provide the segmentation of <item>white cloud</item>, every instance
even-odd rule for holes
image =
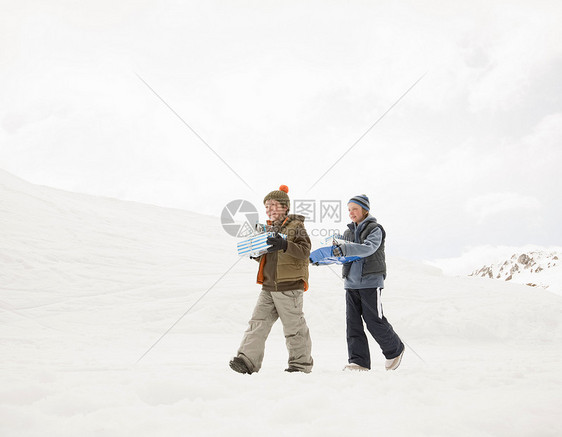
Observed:
[[[544,4],[539,7],[531,2],[523,2],[504,4],[491,2],[490,15],[485,26],[481,26],[481,32],[476,41],[469,42],[466,60],[473,72],[469,86],[469,99],[470,107],[473,112],[488,112],[512,110],[520,107],[525,101],[526,95],[541,85],[535,81],[555,62],[562,58],[562,29],[559,25],[562,14],[562,8],[559,3]],[[483,23],[474,23],[479,26]]]
[[[525,137],[521,141],[522,145],[535,152],[538,158],[545,158],[552,161],[554,152],[560,154],[561,148],[560,146],[562,138],[562,112],[550,114],[541,119],[531,134]],[[556,164],[560,164],[560,160],[555,160]]]
[[[467,201],[465,207],[466,211],[475,216],[479,224],[481,224],[490,217],[504,212],[519,213],[523,210],[539,210],[542,206],[541,202],[536,198],[529,196],[525,196],[518,193],[510,192],[504,192],[502,193],[490,193],[472,198]]]

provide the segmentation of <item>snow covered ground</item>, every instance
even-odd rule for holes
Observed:
[[[401,366],[396,372],[384,371],[384,358],[373,343],[373,371],[365,373],[345,373],[346,355],[343,290],[337,267],[311,267],[311,287],[305,296],[305,311],[312,337],[315,366],[311,374],[286,374],[286,352],[280,323],[276,324],[268,340],[263,370],[253,375],[239,375],[228,369],[228,361],[237,349],[260,288],[255,284],[256,262],[235,257],[235,240],[222,230],[218,219],[187,212],[70,193],[31,185],[0,170],[0,436],[237,436],[260,435],[327,436],[379,435],[418,436],[560,436],[562,432],[559,416],[562,403],[562,297],[537,288],[474,277],[447,277],[434,267],[399,259],[390,259],[383,305],[387,316],[408,347]],[[172,330],[139,361],[140,357],[177,321]],[[207,294],[186,315],[186,311],[208,290]]]

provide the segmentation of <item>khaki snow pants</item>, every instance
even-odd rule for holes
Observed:
[[[312,345],[308,328],[303,314],[303,290],[298,290],[271,292],[262,290],[260,294],[248,327],[243,337],[238,353],[238,357],[242,358],[253,373],[260,370],[264,356],[265,343],[273,325],[279,317],[282,321],[289,357],[288,361],[289,367],[295,368],[306,373],[311,371],[313,363],[311,352]]]

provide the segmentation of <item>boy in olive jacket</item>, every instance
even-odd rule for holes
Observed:
[[[268,238],[267,242],[271,245],[267,253],[257,258],[259,265],[257,283],[262,285],[262,289],[237,354],[229,363],[231,368],[236,372],[250,374],[259,371],[262,365],[266,340],[274,323],[281,318],[289,356],[287,372],[301,372],[308,373],[312,370],[313,360],[311,354],[311,341],[308,327],[303,314],[303,292],[308,289],[308,268],[311,242],[304,226],[304,217],[299,215],[288,215],[290,204],[287,187],[283,184],[279,190],[274,190],[264,197],[264,203],[268,217],[268,231],[274,232],[276,236]],[[287,238],[282,238],[279,233],[286,234]]]

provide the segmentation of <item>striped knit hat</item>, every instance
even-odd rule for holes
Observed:
[[[348,201],[348,205],[350,203],[354,203],[360,206],[367,211],[371,210],[370,209],[370,205],[369,198],[364,194],[360,195],[355,196]]]

